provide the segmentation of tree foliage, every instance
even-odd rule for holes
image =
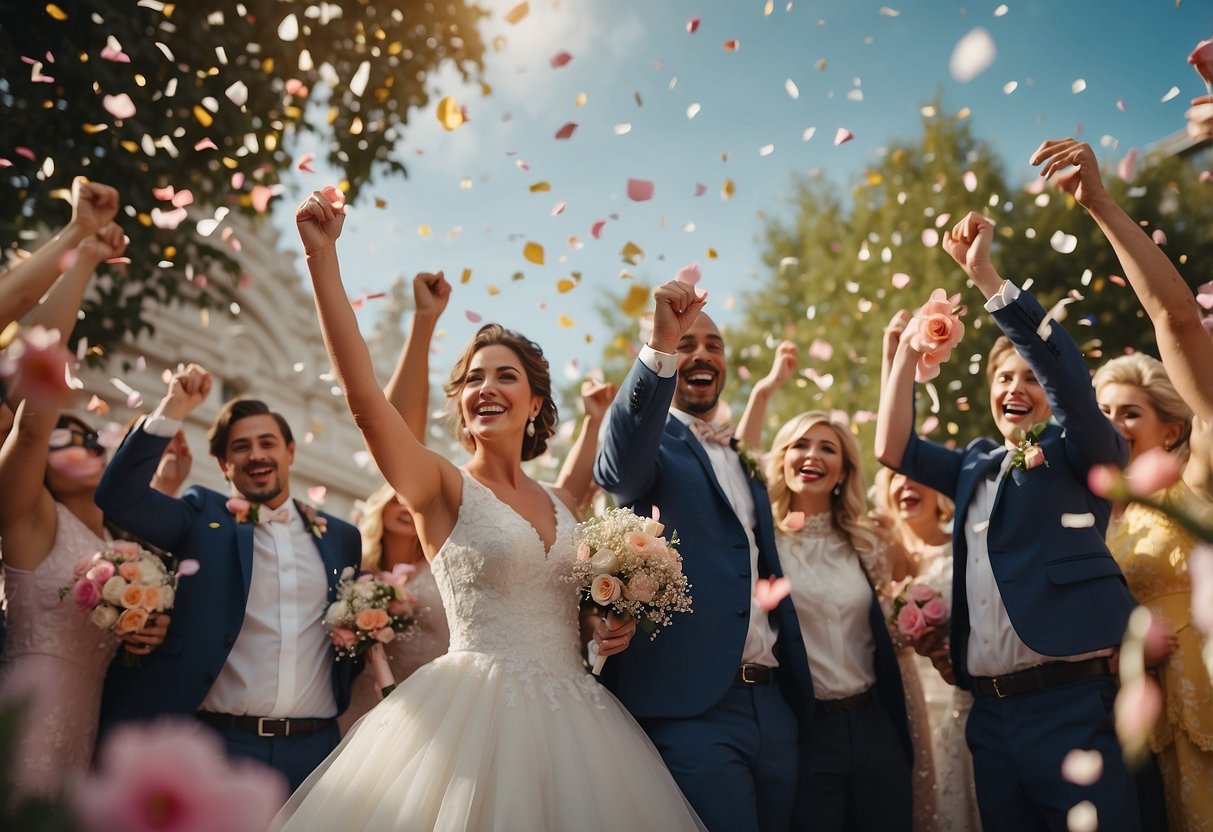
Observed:
[[[118,279],[99,281],[76,334],[103,348],[148,326],[142,314],[145,303],[192,299],[204,305],[222,300],[239,283],[230,251],[240,244],[220,222],[226,209],[262,213],[279,188],[279,174],[300,161],[292,157],[292,138],[318,121],[324,122],[328,162],[344,173],[348,200],[378,173],[406,173],[403,164],[391,156],[413,109],[427,105],[426,78],[440,64],[450,60],[466,78],[480,73],[484,48],[476,24],[485,13],[467,0],[373,2],[369,0],[207,0],[186,4],[145,0],[62,0],[52,3],[0,0],[0,101],[7,115],[0,123],[0,237],[7,241],[30,239],[65,222],[69,214],[63,196],[78,173],[119,187],[125,206],[130,262]],[[152,191],[172,186],[176,203]],[[178,209],[192,197],[186,220]]]

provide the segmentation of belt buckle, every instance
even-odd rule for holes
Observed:
[[[257,725],[257,733],[259,737],[270,737],[279,736],[279,734],[272,732],[266,732],[264,726],[267,721],[278,723],[282,723],[284,731],[280,736],[289,737],[290,733],[290,725],[289,720],[279,718],[259,717]]]
[[[991,684],[994,690],[996,697],[1000,699],[1007,698],[1008,694],[1004,693],[1000,688],[999,683],[999,677],[991,677]]]
[[[756,666],[749,664],[742,664],[739,669],[740,670],[739,677],[744,684],[758,684],[758,678],[751,678],[749,672],[756,669]]]

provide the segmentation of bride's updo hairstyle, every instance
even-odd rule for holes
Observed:
[[[465,347],[443,388],[453,412],[456,436],[466,450],[474,452],[475,444],[468,430],[459,402],[473,358],[482,349],[492,346],[505,346],[518,355],[533,395],[543,398],[542,407],[534,421],[534,437],[524,433],[521,457],[524,462],[533,459],[546,452],[548,441],[554,434],[558,416],[557,408],[552,396],[549,364],[539,345],[519,333],[505,328],[498,324],[485,324]]]

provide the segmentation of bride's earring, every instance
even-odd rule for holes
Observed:
[[[836,498],[841,497],[843,484],[840,480],[840,482],[836,484],[832,491],[833,496]]]
[[[534,437],[536,433],[535,422],[535,418],[533,415],[529,420],[525,432],[528,437]]]

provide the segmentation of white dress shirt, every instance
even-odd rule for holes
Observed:
[[[791,583],[791,597],[796,610],[811,670],[815,698],[823,700],[842,699],[864,692],[875,684],[875,643],[869,618],[873,595],[858,555],[842,536],[833,530],[829,513],[807,516],[804,528],[796,533],[777,532],[777,545],[784,573]]]
[[[701,445],[708,457],[715,475],[730,505],[743,528],[749,546],[750,568],[752,578],[749,621],[741,662],[771,667],[779,666],[774,654],[777,632],[767,613],[754,601],[753,588],[760,576],[758,563],[759,553],[755,532],[757,514],[747,476],[737,453],[732,447],[709,443]],[[661,377],[668,378],[677,373],[677,355],[659,352],[646,345],[639,351],[639,360]],[[698,418],[672,407],[669,413],[688,426]]]
[[[333,652],[323,619],[327,606],[327,584],[325,567],[314,540],[291,499],[282,503],[290,515],[287,523],[256,524],[253,529],[253,555],[250,587],[242,627],[223,667],[201,706],[201,710],[219,713],[284,718],[326,718],[336,716],[337,708],[332,686]],[[147,419],[143,429],[153,436],[172,436],[180,427],[180,422],[162,417]]]

